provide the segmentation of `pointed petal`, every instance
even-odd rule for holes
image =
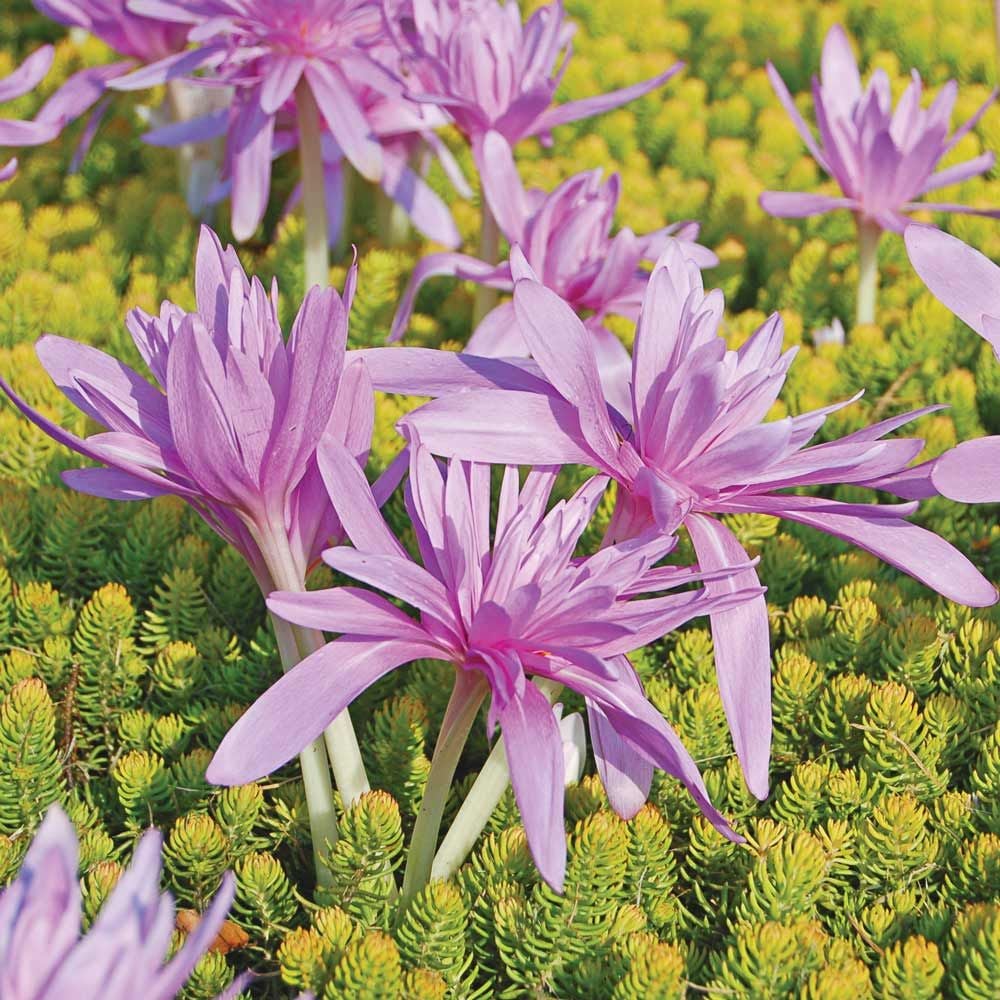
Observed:
[[[749,788],[760,800],[767,797],[771,734],[771,673],[768,617],[765,600],[761,595],[741,606],[710,616],[719,689],[739,759]],[[747,554],[729,529],[711,517],[693,513],[685,522],[694,545],[700,567],[706,571],[746,564],[746,570],[725,579],[706,584],[706,592],[717,594],[758,587],[759,580]]]
[[[344,637],[323,647],[303,660],[268,689],[237,721],[223,739],[206,772],[206,778],[210,783],[230,786],[248,783],[265,776],[284,764],[311,743],[355,698],[387,673],[414,659],[440,657],[439,650],[435,646],[389,640],[366,640]]]
[[[305,75],[320,110],[330,131],[346,157],[355,167],[362,176],[371,181],[378,182],[381,178],[383,167],[382,150],[353,94],[350,86],[337,66],[319,60],[313,60],[306,66]]]
[[[291,98],[308,61],[303,56],[294,54],[276,54],[268,60],[260,92],[260,102],[263,112],[268,115],[273,115]]]
[[[557,892],[562,892],[566,865],[566,838],[563,812],[565,767],[559,726],[551,705],[534,684],[526,683],[520,696],[515,695],[501,708],[499,716],[514,795],[521,814],[530,851],[541,876]]]
[[[390,555],[402,559],[408,558],[405,550],[392,533],[382,516],[363,471],[356,459],[340,441],[328,438],[321,443],[317,452],[317,461],[332,503],[350,540],[361,551]]]
[[[533,356],[560,394],[577,408],[579,426],[586,442],[607,468],[615,469],[618,465],[618,442],[609,417],[592,338],[572,309],[556,294],[539,283],[521,279],[515,285],[514,306],[519,325]]]
[[[854,209],[858,204],[852,199],[819,194],[792,192],[766,191],[759,196],[759,202],[762,209],[774,216],[784,218],[801,218],[811,216],[838,209]]]
[[[491,130],[484,137],[481,164],[483,193],[491,212],[510,244],[523,242],[525,224],[531,214],[510,145],[498,132]]]
[[[1000,268],[982,254],[956,238],[930,226],[911,225],[905,230],[904,238],[911,263],[932,294],[974,330],[985,337],[984,315],[1000,318]],[[1000,339],[991,342],[995,350],[1000,351]]]
[[[356,636],[383,639],[393,638],[408,641],[427,642],[426,634],[418,623],[381,596],[370,591],[349,587],[339,587],[334,589],[306,592],[275,591],[266,600],[270,611],[295,624],[328,632],[349,633]]]
[[[677,62],[664,72],[654,77],[628,87],[596,96],[566,103],[552,108],[539,116],[531,128],[532,134],[545,133],[560,125],[601,114],[635,100],[661,87],[684,68],[684,62]]]
[[[631,819],[642,807],[648,798],[654,770],[652,763],[621,737],[598,704],[587,698],[587,707],[591,739],[598,772],[612,808],[624,819]]]

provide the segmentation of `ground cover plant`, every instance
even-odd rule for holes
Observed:
[[[1000,259],[996,54],[991,4],[567,1],[563,23],[539,4],[479,4],[485,35],[448,19],[455,4],[278,3],[13,0],[0,26],[0,171],[0,375],[22,407],[0,403],[0,886],[0,998],[61,996],[68,980],[98,996],[395,997],[994,997],[1000,994],[1000,654],[998,484],[1000,283],[986,258]],[[487,93],[462,56],[517,22],[536,44],[520,84]],[[824,105],[881,134],[880,181],[847,159],[844,126],[823,126]],[[274,20],[293,7],[318,34],[305,64],[289,59]],[[188,36],[191,24],[211,15],[237,18],[239,31]],[[142,373],[126,392],[91,347]],[[218,73],[231,92],[168,81],[177,74]],[[665,368],[699,390],[686,398],[654,377]],[[916,98],[953,110],[917,121]],[[425,102],[398,101],[398,73]],[[901,106],[912,128],[884,132]],[[931,209],[917,191],[938,171]]]

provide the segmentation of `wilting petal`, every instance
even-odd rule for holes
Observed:
[[[771,734],[771,676],[769,626],[765,599],[762,595],[738,607],[710,615],[718,683],[737,754],[749,788],[760,800],[767,797]],[[759,580],[747,554],[729,529],[711,517],[695,513],[685,521],[701,568],[706,571],[746,564],[746,571],[705,585],[706,591],[712,595],[759,587]]]
[[[934,487],[942,495],[956,501],[967,503],[987,503],[1000,501],[1000,437],[984,437],[962,443],[947,452],[931,463],[931,479]]]
[[[440,658],[440,650],[433,645],[389,640],[359,640],[342,638],[311,654],[268,689],[233,726],[222,741],[206,772],[206,779],[214,784],[241,785],[264,777],[288,761],[316,738],[361,693],[383,676],[404,663],[421,658]]]
[[[500,709],[499,717],[513,790],[522,819],[529,848],[540,874],[555,891],[562,892],[566,865],[566,838],[563,812],[565,768],[560,731],[551,705],[534,684],[527,683],[520,696],[515,695]]]

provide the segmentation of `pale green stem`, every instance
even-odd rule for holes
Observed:
[[[316,739],[298,754],[306,799],[317,880],[320,886],[332,885],[332,874],[325,860],[338,838],[338,826],[327,755],[323,739]],[[287,672],[301,660],[291,626],[279,617],[271,615],[283,668]]]
[[[430,872],[430,880],[450,878],[458,870],[478,840],[509,784],[510,778],[502,736],[497,742],[472,786],[434,857]],[[537,678],[532,681],[553,704],[564,687],[549,679]]]
[[[304,259],[305,290],[318,286],[325,289],[329,283],[329,239],[319,111],[310,87],[303,76],[295,91],[299,133],[299,150],[303,208],[305,220]]]
[[[327,728],[323,738],[315,740],[300,754],[300,758],[319,884],[329,885],[330,869],[321,861],[337,841],[337,819],[330,773],[331,764],[345,807],[369,789],[361,754],[348,712],[346,708]],[[260,527],[249,525],[262,555],[271,581],[262,581],[262,589],[268,592],[273,589],[297,592],[305,591],[304,569],[298,566],[282,524]],[[271,615],[284,670],[289,671],[305,657],[326,643],[320,632],[294,625]]]
[[[479,258],[490,265],[498,263],[500,240],[500,231],[497,223],[484,198],[482,204],[482,217],[479,252]],[[473,330],[497,304],[499,296],[497,289],[484,286],[478,286],[475,293],[473,316]]]
[[[858,217],[857,221],[859,253],[858,257],[859,271],[857,294],[857,306],[856,321],[857,325],[875,323],[875,318],[878,283],[878,246],[883,230],[875,223]]]
[[[349,714],[346,708],[325,730],[324,736],[335,780],[346,809],[370,789],[360,749]],[[287,535],[279,527],[269,533],[268,548],[262,548],[277,590],[305,592],[304,573],[296,567],[295,560],[288,544]],[[299,661],[324,646],[326,641],[320,631],[295,625],[289,625]]]
[[[342,208],[340,233],[336,242],[336,255],[338,260],[343,260],[347,253],[351,237],[354,202],[359,180],[356,170],[349,161],[345,160],[341,163],[342,177]]]
[[[376,201],[376,226],[382,245],[395,248],[404,245],[409,237],[410,227],[409,219],[404,209],[378,186],[375,193]]]
[[[437,741],[423,796],[412,834],[401,892],[399,914],[404,913],[416,895],[430,880],[441,821],[458,762],[467,740],[469,732],[489,687],[482,676],[459,669]]]

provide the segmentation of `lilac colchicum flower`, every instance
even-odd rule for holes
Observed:
[[[994,165],[994,153],[987,152],[964,162],[939,170],[939,163],[975,126],[998,95],[995,90],[970,120],[949,135],[951,116],[957,94],[956,81],[947,82],[929,108],[921,109],[922,81],[915,70],[910,85],[893,111],[889,79],[884,70],[877,69],[863,90],[857,63],[845,31],[837,24],[827,34],[822,51],[821,80],[813,79],[812,88],[819,143],[799,112],[792,97],[774,66],[768,63],[768,75],[778,97],[818,165],[836,181],[843,194],[839,197],[810,193],[765,191],[759,198],[764,210],[778,217],[798,218],[844,208],[854,212],[859,232],[859,262],[858,323],[873,323],[877,282],[877,246],[883,229],[902,233],[909,221],[908,213],[919,209],[1000,217],[1000,209],[977,209],[954,203],[932,203],[918,200],[927,193],[984,173]]]
[[[512,253],[515,316],[550,389],[542,392],[471,389],[432,401],[403,419],[403,430],[440,455],[491,462],[564,462],[590,465],[618,480],[619,489],[608,537],[622,541],[654,527],[668,536],[683,524],[690,534],[702,571],[742,565],[743,571],[707,586],[710,593],[758,587],[758,578],[736,537],[717,515],[762,512],[806,524],[864,548],[951,599],[977,607],[995,603],[997,592],[965,556],[938,536],[906,520],[918,505],[865,505],[783,493],[790,488],[838,483],[869,485],[905,496],[910,463],[922,449],[922,440],[881,438],[931,408],[891,418],[833,442],[806,447],[829,413],[847,403],[772,422],[761,422],[779,394],[796,349],[782,353],[783,328],[779,315],[771,316],[741,348],[731,352],[718,332],[724,306],[721,292],[704,293],[699,269],[675,245],[668,247],[653,271],[642,306],[634,344],[630,405],[625,414],[608,408],[599,377],[592,337],[570,308],[538,281],[517,249]],[[739,607],[711,615],[719,687],[736,748],[749,787],[759,798],[767,795],[771,724],[769,634],[766,604],[761,596]]]
[[[0,104],[20,97],[34,89],[48,73],[54,57],[54,49],[50,44],[38,49],[21,64],[13,73],[0,79]],[[23,121],[15,119],[0,119],[0,147],[18,147],[44,144],[57,136],[60,130],[59,124],[52,122]],[[0,164],[0,183],[12,179],[17,171],[17,159],[13,158],[4,164]]]
[[[402,896],[404,905],[430,874],[439,823],[458,758],[482,700],[489,694],[488,733],[501,726],[514,791],[532,854],[544,879],[557,889],[562,888],[566,852],[563,812],[564,757],[559,727],[550,702],[563,685],[585,697],[598,769],[615,809],[632,816],[646,799],[654,765],[681,779],[712,823],[727,836],[736,836],[709,800],[697,766],[669,724],[647,700],[626,655],[693,617],[756,597],[761,591],[707,593],[704,589],[663,596],[647,596],[701,577],[681,568],[651,569],[677,542],[656,532],[609,547],[586,559],[574,559],[574,548],[606,489],[606,477],[593,477],[570,499],[544,512],[558,469],[535,468],[521,487],[515,466],[504,473],[491,545],[489,466],[452,462],[445,473],[421,444],[412,445],[406,500],[422,559],[415,563],[388,528],[355,461],[343,446],[333,443],[320,450],[320,464],[333,502],[355,547],[328,549],[322,558],[337,571],[405,602],[420,612],[415,620],[375,592],[348,586],[311,593],[273,593],[267,602],[274,613],[302,625],[343,634],[277,681],[238,721],[223,740],[207,772],[215,783],[239,784],[275,770],[374,682],[400,666],[422,657],[450,662],[456,667],[455,688],[446,713],[412,842]]]
[[[157,317],[133,309],[125,324],[157,385],[152,384],[123,363],[91,347],[56,336],[44,336],[35,348],[45,369],[71,402],[106,431],[84,439],[69,433],[33,409],[0,378],[0,387],[29,419],[57,441],[102,466],[65,471],[64,482],[82,492],[114,500],[141,500],[172,493],[187,501],[208,524],[242,553],[265,594],[275,589],[302,589],[310,562],[342,530],[324,490],[315,456],[320,440],[335,439],[347,449],[360,469],[367,459],[373,424],[373,392],[362,361],[346,362],[347,318],[356,274],[351,270],[344,302],[335,290],[312,289],[306,296],[286,344],[278,321],[276,285],[269,296],[257,278],[249,282],[232,247],[223,249],[214,233],[203,227],[196,262],[196,313],[187,313],[167,301]],[[303,756],[303,769],[315,821],[314,846],[321,851],[325,840],[337,839],[325,749],[319,740]],[[338,785],[347,802],[368,789],[350,719],[345,715],[326,736]],[[283,620],[274,622],[285,669],[302,658],[296,645],[322,645],[322,636],[290,633]],[[396,483],[390,472],[381,490],[383,501]]]
[[[72,170],[76,169],[88,150],[108,108],[108,83],[134,67],[136,61],[143,62],[161,58],[185,48],[186,32],[177,25],[133,14],[127,8],[126,0],[34,0],[34,5],[39,12],[60,24],[85,30],[104,41],[114,51],[126,57],[127,61],[82,69],[70,77],[36,116],[35,121],[56,128],[56,134],[70,122],[93,110],[84,128],[74,156]]]
[[[444,108],[470,141],[478,164],[482,167],[483,141],[490,130],[500,133],[512,147],[528,136],[547,137],[554,127],[609,111],[659,88],[684,67],[682,62],[641,83],[602,95],[553,106],[554,96],[571,56],[574,25],[566,21],[561,2],[556,1],[535,11],[523,24],[517,0],[384,0],[386,20],[407,62],[410,97]]]
[[[383,0],[387,25],[403,54],[409,96],[445,110],[469,141],[480,174],[486,171],[488,157],[483,146],[488,133],[495,130],[512,148],[523,139],[536,135],[547,142],[554,127],[607,112],[659,88],[684,67],[679,61],[655,77],[626,88],[553,107],[555,94],[570,60],[575,26],[566,20],[560,0],[538,9],[523,24],[517,0]],[[489,264],[498,261],[499,231],[494,216],[484,207],[478,257]],[[480,288],[475,311],[477,322],[495,305],[495,292]]]
[[[904,238],[912,265],[934,296],[987,341],[1000,361],[1000,268],[985,256],[956,238],[931,227],[912,225],[905,230]],[[936,491],[952,500],[968,503],[1000,502],[1000,436],[989,436],[961,443],[928,464],[931,482]]]
[[[846,340],[846,334],[843,326],[839,318],[835,317],[829,325],[815,329],[811,334],[811,338],[815,347],[830,345],[843,346]]]
[[[90,929],[81,934],[82,900],[78,876],[78,841],[72,824],[58,805],[52,805],[26,854],[19,876],[0,894],[0,996],[13,1000],[115,1000],[171,1000],[179,994],[196,963],[209,948],[224,921],[234,896],[235,879],[227,872],[214,899],[176,956],[166,961],[176,923],[173,898],[159,891],[161,835],[149,830],[137,844],[131,865],[118,881]],[[217,1000],[235,997],[250,978],[242,975]]]
[[[382,150],[348,80],[356,79],[375,89],[398,89],[395,79],[372,59],[368,50],[383,35],[382,11],[370,0],[193,0],[132,0],[129,9],[190,26],[188,39],[196,47],[168,57],[114,82],[117,89],[140,89],[178,78],[188,78],[201,68],[212,71],[206,85],[228,85],[234,88],[234,114],[228,133],[233,233],[240,241],[251,237],[265,211],[270,192],[271,166],[276,118],[287,105],[297,114],[306,220],[306,287],[328,284],[328,245],[320,123],[324,123],[342,152],[363,177],[378,182],[383,172]],[[192,124],[193,134],[205,127],[203,122]]]
[[[715,254],[695,242],[699,229],[697,222],[679,223],[640,237],[626,227],[612,237],[610,232],[620,192],[620,178],[616,173],[602,183],[600,169],[576,174],[549,194],[523,188],[510,146],[500,134],[492,131],[485,136],[481,181],[487,206],[510,245],[520,244],[533,270],[547,286],[587,318],[585,324],[593,337],[606,394],[614,403],[626,400],[630,358],[620,340],[604,325],[606,315],[617,314],[636,320],[648,276],[640,264],[657,260],[669,238],[676,238],[688,256],[704,268],[718,264]],[[462,254],[442,253],[423,257],[416,267],[401,300],[391,329],[390,340],[399,340],[407,328],[417,293],[425,280],[446,274],[506,291],[514,289],[508,261],[497,265]],[[503,303],[492,310],[477,327],[465,350],[474,355],[501,357],[524,356],[529,352],[515,320],[511,303]]]

